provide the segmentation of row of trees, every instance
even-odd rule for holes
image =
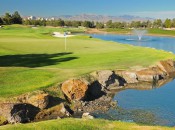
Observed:
[[[19,13],[17,11],[12,14],[8,13],[4,13],[6,14],[2,17],[0,17],[0,25],[5,24],[3,25],[17,24],[22,24],[22,19]]]
[[[143,22],[139,21],[133,21],[129,23],[123,22],[112,22],[111,20],[106,23],[106,27],[109,28],[174,28],[175,26],[175,19],[167,19],[164,21],[161,20],[161,19],[157,19],[153,21],[141,21]]]
[[[46,26],[55,26],[53,27],[61,26],[76,27],[82,26],[85,27],[89,28],[93,28],[95,27],[95,23],[90,21],[65,21],[61,19],[55,20],[31,20],[25,19],[27,20],[23,20],[23,24],[26,25],[33,25],[37,26],[35,25]]]
[[[142,21],[144,22],[138,21],[133,21],[129,23],[130,22],[112,22],[112,20],[109,21],[105,23],[103,22],[84,21],[65,21],[61,19],[57,19],[59,20],[23,20],[23,24],[26,25],[32,25],[49,26],[55,26],[55,27],[59,26],[63,26],[76,27],[81,26],[89,28],[99,28],[97,29],[104,28],[137,28],[161,28],[165,27],[166,28],[170,28],[175,27],[175,19],[171,20],[172,19],[166,19],[163,23],[161,19],[154,20],[153,22],[148,20],[149,21]]]
[[[106,28],[143,28],[161,28],[165,27],[166,28],[170,28],[175,27],[175,19],[167,19],[164,21],[160,20],[162,19],[157,19],[153,21],[141,21],[123,22],[112,22],[112,20],[109,20],[109,21],[105,23],[101,22],[87,21],[68,21],[60,19],[56,20],[46,20],[44,19],[36,20],[22,19],[22,18],[18,12],[17,11],[12,14],[6,13],[5,14],[3,17],[0,17],[0,25],[20,24],[29,25],[33,25],[38,26],[36,25],[43,26],[55,26],[55,27],[59,26],[63,26],[76,27],[81,26],[89,28],[99,28],[97,29]]]
[[[97,29],[106,28],[118,28],[122,29],[123,28],[174,28],[175,26],[175,19],[167,19],[164,21],[160,20],[162,19],[157,19],[153,21],[141,21],[123,22],[112,22],[112,20],[110,20],[107,22],[106,23],[102,22],[84,21],[65,21],[61,19],[57,19],[59,20],[27,20],[23,20],[23,24],[28,25],[32,25],[49,26],[63,26],[76,27],[81,26],[89,28],[99,28]]]

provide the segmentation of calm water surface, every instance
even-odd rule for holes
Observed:
[[[103,114],[97,114],[98,117],[110,119],[115,120],[119,120],[131,122],[142,123],[146,124],[155,125],[175,126],[175,80],[172,81],[163,86],[159,88],[150,90],[138,90],[130,89],[122,91],[121,91],[114,96],[114,101],[115,99],[118,103],[119,108],[109,110],[107,113]],[[167,37],[166,37],[144,36],[142,40],[143,41],[138,41],[136,36],[122,35],[113,35],[109,34],[105,35],[100,34],[93,34],[92,36],[96,38],[99,38],[105,40],[118,42],[126,44],[130,44],[138,46],[150,47],[158,49],[160,49],[168,51],[175,53],[175,38]]]
[[[164,37],[148,36],[144,36],[142,37],[142,41],[137,40],[137,37],[136,36],[124,35],[119,35],[103,34],[105,35],[101,34],[93,34],[92,36],[96,38],[99,38],[105,40],[118,42],[126,44],[130,44],[138,46],[150,47],[158,49],[160,49],[168,51],[175,53],[175,38],[169,37]]]

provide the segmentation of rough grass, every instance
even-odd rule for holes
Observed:
[[[39,27],[35,29],[25,26],[14,25],[12,26],[7,26],[0,30],[0,99],[6,98],[17,95],[27,92],[51,86],[59,82],[61,82],[69,78],[76,77],[96,70],[109,69],[127,69],[134,66],[141,66],[145,67],[156,63],[157,61],[167,59],[174,58],[174,55],[170,53],[164,51],[146,48],[138,47],[133,46],[129,45],[112,42],[103,41],[98,39],[90,38],[87,36],[76,36],[71,38],[67,38],[67,51],[64,50],[64,38],[55,38],[50,35],[54,31],[59,31],[61,32],[66,30],[59,28],[49,28]],[[77,31],[79,30],[71,28],[72,31]]]
[[[40,122],[27,124],[23,124],[9,125],[0,127],[0,130],[173,130],[174,128],[163,127],[155,126],[148,126],[140,125],[133,123],[127,123],[116,121],[99,120],[99,119],[92,120],[76,119],[71,119],[72,118],[68,119],[54,120]]]

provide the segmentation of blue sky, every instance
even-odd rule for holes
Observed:
[[[2,15],[6,12],[10,12],[11,13],[17,10],[18,11],[24,16],[32,15],[37,16],[52,16],[67,15],[84,14],[82,13],[92,14],[111,15],[115,16],[124,15],[133,15],[145,17],[162,18],[175,18],[175,0],[0,0],[0,15]]]

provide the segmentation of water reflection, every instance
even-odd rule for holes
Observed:
[[[112,108],[107,112],[106,113],[96,112],[93,114],[98,118],[102,118],[112,120],[119,120],[123,121],[139,123],[147,125],[154,125],[171,126],[175,126],[175,106],[174,102],[175,96],[174,91],[175,93],[175,81],[171,78],[172,79],[168,79],[159,81],[155,84],[147,82],[138,83],[136,84],[130,84],[121,89],[118,90],[114,90],[108,95],[113,97],[113,100],[117,102],[117,104],[116,108]]]
[[[116,95],[121,92],[125,90],[131,89],[138,90],[142,90],[142,91],[146,90],[150,90],[157,89],[164,86],[165,85],[170,82],[174,80],[174,78],[168,78],[166,79],[157,81],[149,82],[140,82],[131,84],[127,84],[124,88],[111,90],[110,96],[114,97],[115,99],[115,95]]]
[[[175,96],[174,91],[175,93],[175,81],[169,82],[173,79],[168,79],[170,80],[158,82],[159,83],[156,88],[154,88],[148,84],[136,86],[130,86],[124,91],[119,91],[115,94],[114,98],[118,103],[118,107],[123,108],[120,110],[125,111],[127,111],[126,113],[126,117],[122,115],[117,113],[120,111],[116,110],[110,110],[109,112],[114,114],[114,113],[118,115],[116,116],[121,116],[120,120],[124,121],[129,119],[133,121],[136,122],[140,123],[149,124],[149,120],[145,121],[150,118],[142,118],[137,115],[141,114],[142,115],[143,111],[147,113],[147,112],[152,114],[153,116],[154,114],[154,121],[152,125],[158,125],[175,126],[175,106],[174,102]],[[135,118],[138,118],[137,120],[135,119],[133,120],[133,113],[128,115],[128,110],[130,112],[137,111],[138,113]],[[138,111],[136,110],[141,110],[141,113]]]
[[[134,122],[140,124],[151,125],[155,125],[159,124],[166,125],[166,120],[161,119],[154,114],[153,112],[140,109],[134,109],[132,110],[128,109],[124,109],[120,107],[115,108],[117,109],[110,109],[107,113],[103,114],[105,113],[96,113],[95,116],[98,116],[100,118],[107,118],[109,120],[115,120],[129,122]]]

